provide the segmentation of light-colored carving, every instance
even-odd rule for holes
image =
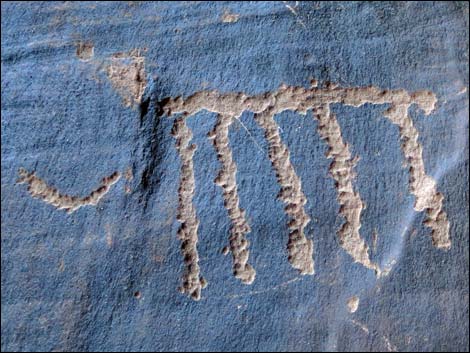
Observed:
[[[200,276],[199,257],[197,249],[198,236],[197,231],[199,224],[194,206],[192,202],[195,186],[193,156],[196,149],[196,145],[190,143],[192,136],[191,130],[187,126],[184,118],[179,118],[175,120],[172,133],[176,140],[176,148],[179,153],[181,161],[181,166],[180,185],[178,190],[179,202],[177,218],[181,225],[178,231],[178,236],[181,241],[181,249],[185,265],[186,266],[180,291],[188,295],[195,300],[200,300],[201,296],[201,289],[207,285],[206,280]]]
[[[347,303],[348,311],[351,313],[353,313],[357,311],[359,304],[359,298],[356,296],[352,296],[352,297],[348,299]]]
[[[232,157],[232,153],[229,144],[228,134],[229,128],[233,121],[232,116],[219,115],[215,127],[209,134],[209,138],[212,139],[219,160],[221,164],[221,168],[215,182],[218,185],[223,189],[224,205],[228,212],[231,222],[229,245],[226,251],[232,251],[233,263],[233,270],[235,277],[239,279],[246,284],[250,284],[254,281],[256,273],[252,266],[248,263],[249,253],[248,249],[249,243],[245,235],[251,231],[250,227],[246,219],[244,210],[240,208],[236,180],[236,175],[237,167]]]
[[[20,168],[19,173],[19,178],[17,181],[18,184],[28,183],[28,190],[32,197],[41,199],[45,202],[54,206],[58,209],[64,209],[67,213],[71,213],[84,206],[91,205],[96,206],[100,200],[109,190],[111,186],[119,180],[120,176],[120,172],[115,172],[109,176],[102,179],[100,186],[85,197],[72,196],[63,194],[55,188],[49,185],[42,179],[36,176],[34,172],[27,172],[24,168]]]
[[[326,156],[334,160],[330,166],[330,174],[335,181],[335,185],[337,192],[337,198],[340,205],[339,213],[344,217],[345,221],[337,233],[340,246],[357,262],[368,268],[375,270],[377,274],[380,274],[379,267],[370,261],[369,252],[369,247],[361,237],[359,231],[361,224],[361,213],[364,208],[364,204],[360,197],[359,193],[354,190],[353,181],[355,177],[353,169],[357,161],[357,158],[352,158],[348,145],[343,141],[340,126],[334,114],[331,113],[329,105],[323,105],[314,108],[314,115],[318,121],[318,131],[322,139],[326,141],[329,147]]]
[[[340,125],[330,110],[331,104],[337,103],[357,107],[367,104],[390,104],[384,115],[399,127],[402,142],[401,147],[409,164],[410,180],[410,192],[416,197],[414,207],[416,211],[425,211],[427,216],[425,223],[432,231],[432,242],[435,247],[447,249],[451,244],[447,216],[443,209],[443,195],[437,191],[436,182],[426,174],[417,132],[408,113],[410,106],[415,104],[429,116],[436,104],[436,96],[427,90],[410,93],[404,90],[383,90],[376,87],[344,88],[329,84],[320,89],[316,80],[312,80],[312,86],[308,88],[282,85],[275,91],[251,96],[241,93],[223,93],[216,91],[200,91],[184,99],[180,97],[165,99],[158,104],[165,115],[182,114],[176,120],[172,131],[181,160],[178,213],[177,218],[181,225],[178,232],[184,261],[186,266],[180,290],[196,300],[201,299],[201,290],[208,284],[200,274],[199,259],[197,248],[199,223],[192,201],[195,186],[193,157],[196,146],[190,143],[193,136],[184,119],[203,110],[218,113],[217,123],[210,135],[213,140],[221,166],[221,170],[215,182],[223,188],[225,204],[232,223],[229,247],[224,247],[224,253],[232,252],[234,275],[246,284],[252,283],[255,277],[255,271],[248,263],[248,241],[245,236],[250,230],[243,211],[239,206],[236,178],[236,167],[228,142],[228,131],[233,119],[238,119],[245,110],[253,112],[256,121],[264,131],[269,150],[269,157],[281,189],[278,197],[286,204],[285,211],[290,217],[289,223],[288,260],[302,274],[314,274],[313,242],[305,236],[304,230],[310,219],[304,209],[306,198],[301,187],[301,182],[290,161],[288,148],[283,144],[274,116],[288,109],[304,115],[311,110],[318,121],[318,132],[328,145],[327,157],[333,159],[329,171],[336,183],[340,212],[346,221],[338,232],[339,244],[357,262],[379,274],[381,270],[370,259],[368,246],[358,233],[362,223],[360,219],[364,204],[353,184],[356,159],[352,157],[347,143],[343,140]],[[117,54],[111,59],[112,63],[108,68],[108,77],[128,105],[139,103],[145,86],[143,59],[137,50],[127,53]],[[31,195],[68,212],[72,212],[85,205],[95,205],[121,176],[117,172],[103,179],[101,186],[86,197],[82,198],[61,194],[33,174],[21,168],[18,183],[27,183]]]
[[[225,23],[234,23],[238,21],[240,16],[239,14],[228,12],[230,11],[225,11],[221,17],[222,22]]]
[[[147,84],[145,74],[145,59],[138,48],[128,52],[116,53],[110,58],[106,67],[106,74],[113,87],[121,97],[125,106],[128,107],[139,104],[141,103],[141,99]]]
[[[266,139],[269,145],[269,157],[276,174],[277,180],[281,187],[278,197],[286,204],[284,210],[291,218],[288,225],[290,230],[287,248],[288,254],[288,260],[291,264],[293,268],[297,269],[302,274],[314,274],[313,247],[313,241],[305,237],[304,229],[310,221],[310,217],[306,213],[304,207],[307,201],[301,187],[301,182],[294,169],[290,161],[289,152],[286,146],[282,143],[279,131],[279,128],[274,119],[274,110],[268,109],[263,112],[255,115],[255,119],[264,130]]]
[[[222,93],[214,90],[210,91],[199,91],[184,99],[180,97],[166,99],[162,106],[163,110],[169,115],[177,113],[185,113],[186,116],[190,116],[202,110],[239,117],[245,111],[250,111],[254,113],[261,113],[269,108],[276,114],[289,110],[304,114],[310,109],[321,105],[338,103],[350,106],[359,107],[367,103],[378,105],[383,104],[407,105],[416,104],[427,115],[433,111],[437,99],[434,94],[428,91],[418,91],[411,94],[402,89],[394,90],[384,90],[373,86],[345,88],[330,84],[325,88],[313,87],[309,88],[290,86],[282,84],[277,90],[252,96],[239,92]]]
[[[426,210],[428,218],[425,224],[432,229],[433,245],[442,248],[450,247],[449,224],[446,215],[442,208],[443,196],[437,192],[435,181],[425,173],[421,147],[417,141],[418,134],[407,113],[410,106],[415,103],[427,116],[433,111],[437,100],[434,94],[428,91],[421,91],[410,93],[402,89],[396,90],[385,90],[375,87],[362,87],[344,88],[331,84],[319,89],[316,79],[312,81],[312,86],[308,88],[282,85],[275,91],[251,96],[241,93],[223,93],[216,91],[200,91],[186,98],[179,97],[166,99],[161,105],[162,110],[166,115],[181,114],[185,118],[203,110],[238,119],[244,111],[253,111],[256,120],[265,131],[265,136],[269,145],[270,158],[281,186],[280,198],[287,204],[286,211],[292,218],[290,223],[291,233],[289,244],[289,262],[303,273],[313,273],[312,244],[303,234],[303,229],[310,219],[303,209],[306,200],[301,189],[301,183],[289,160],[289,152],[282,142],[273,116],[287,110],[291,110],[304,115],[311,109],[319,122],[319,133],[329,146],[328,157],[334,158],[329,171],[336,182],[340,207],[340,213],[346,221],[338,232],[339,243],[355,261],[375,271],[377,275],[381,274],[379,267],[370,260],[368,246],[358,233],[361,226],[360,217],[364,205],[353,185],[354,175],[353,168],[357,160],[351,156],[348,146],[342,139],[340,127],[334,115],[330,111],[330,105],[338,103],[350,106],[359,107],[367,103],[378,105],[387,104],[392,105],[385,115],[399,127],[403,142],[402,148],[410,165],[410,190],[416,198],[415,209],[419,211]],[[302,249],[297,255],[293,256],[293,250]],[[297,261],[296,256],[303,260]]]
[[[418,141],[418,132],[414,126],[412,121],[408,114],[410,104],[398,104],[394,103],[385,113],[385,116],[398,126],[402,142],[401,147],[409,166],[409,171],[410,175],[409,182],[410,191],[415,197],[414,209],[419,212],[426,211],[427,218],[424,224],[432,230],[432,242],[435,247],[448,249],[451,245],[449,231],[450,226],[445,212],[443,208],[444,195],[437,191],[435,180],[426,174],[424,163],[422,156],[422,147]]]

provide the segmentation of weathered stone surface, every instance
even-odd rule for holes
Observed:
[[[313,350],[436,350],[469,351],[468,90],[469,8],[466,2],[333,3],[334,2],[192,2],[170,3],[132,2],[2,2],[1,237],[2,250],[1,351],[184,350],[298,351]]]

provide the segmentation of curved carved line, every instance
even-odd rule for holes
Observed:
[[[96,206],[100,200],[109,190],[111,186],[119,180],[120,176],[120,172],[115,172],[109,176],[102,179],[101,184],[98,188],[92,191],[88,196],[84,197],[72,196],[63,194],[55,188],[50,186],[42,179],[36,176],[34,172],[29,172],[23,168],[20,168],[17,183],[21,184],[25,183],[28,184],[28,191],[32,197],[41,199],[43,201],[54,206],[58,209],[63,209],[70,214],[84,206],[91,205]]]

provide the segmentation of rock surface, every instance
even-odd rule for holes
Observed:
[[[363,2],[280,2],[2,2],[1,35],[2,84],[1,155],[1,351],[97,351],[185,351],[218,350],[263,351],[361,350],[370,351],[469,351],[469,181],[468,87],[469,9],[467,2]]]

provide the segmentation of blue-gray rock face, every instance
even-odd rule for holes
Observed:
[[[314,350],[469,351],[469,175],[468,90],[469,8],[467,2],[285,2],[2,2],[1,229],[1,351],[155,351],[310,351]]]

